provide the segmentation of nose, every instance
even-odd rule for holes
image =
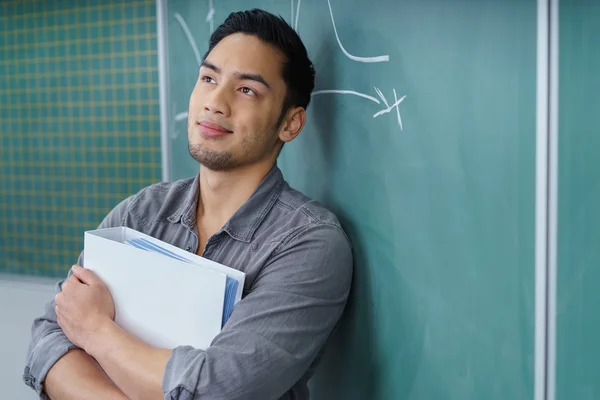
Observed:
[[[214,88],[206,98],[204,105],[204,109],[209,112],[216,114],[220,114],[225,117],[230,117],[231,110],[227,96],[225,84]]]

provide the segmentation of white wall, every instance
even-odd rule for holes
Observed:
[[[0,275],[0,398],[4,399],[25,400],[37,399],[36,393],[22,382],[22,374],[24,369],[27,347],[29,342],[31,325],[34,318],[42,313],[44,304],[53,298],[55,281],[44,278],[35,278],[4,275]]]

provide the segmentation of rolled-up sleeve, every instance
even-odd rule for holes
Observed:
[[[34,320],[32,328],[32,335],[27,356],[27,359],[23,377],[24,382],[36,391],[40,398],[49,400],[48,396],[42,392],[43,386],[43,382],[50,368],[65,354],[70,350],[78,347],[68,340],[58,324],[56,314],[54,308],[54,301],[53,299],[45,305],[43,314]],[[56,285],[55,293],[59,293],[63,280]]]
[[[347,237],[338,226],[327,224],[304,226],[279,245],[252,285],[250,293],[236,305],[228,322],[205,351],[186,346],[175,348],[168,362],[163,379],[163,390],[167,400],[216,399],[238,400],[245,399],[278,399],[298,381],[308,369],[334,328],[344,309],[350,289],[352,273],[352,251]]]
[[[23,377],[25,384],[34,389],[41,399],[49,400],[48,396],[43,392],[43,383],[49,370],[58,360],[70,350],[77,348],[65,335],[57,322],[54,297],[49,302],[45,304],[43,313],[33,321],[31,332],[31,339],[29,345]],[[99,228],[115,227],[121,225],[131,199],[131,197],[124,200],[111,211],[100,224]],[[70,269],[67,278],[57,283],[55,293],[60,292],[63,282],[71,276]],[[78,264],[83,266],[83,251],[78,258]]]

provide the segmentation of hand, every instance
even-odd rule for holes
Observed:
[[[62,290],[55,297],[57,321],[65,334],[70,341],[87,352],[93,340],[114,318],[115,311],[113,299],[107,286],[90,270],[74,265],[72,269],[73,275],[62,284]]]

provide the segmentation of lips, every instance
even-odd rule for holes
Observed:
[[[200,130],[200,132],[203,136],[212,138],[227,135],[233,133],[233,131],[229,130],[223,126],[217,123],[210,121],[205,120],[198,123]]]

